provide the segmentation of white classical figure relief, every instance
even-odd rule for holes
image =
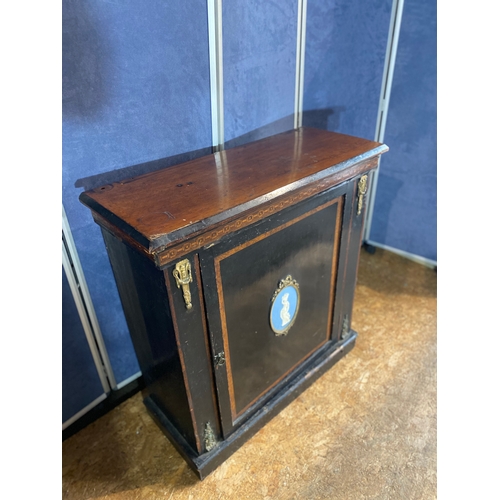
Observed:
[[[283,306],[280,313],[280,317],[282,321],[282,328],[290,322],[291,318],[289,311],[290,305],[289,300],[288,302],[289,293],[285,293],[282,298],[281,302]]]

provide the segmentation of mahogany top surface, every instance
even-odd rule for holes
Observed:
[[[209,227],[214,221],[219,222],[296,188],[308,177],[321,175],[324,170],[329,169],[324,175],[346,169],[362,160],[371,158],[387,151],[387,145],[351,136],[309,128],[300,128],[154,172],[87,191],[80,195],[80,200],[98,214],[130,235],[147,248],[151,250],[168,242],[183,239],[186,235]]]

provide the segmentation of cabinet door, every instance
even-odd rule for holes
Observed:
[[[268,401],[307,364],[322,353],[327,345],[337,341],[338,325],[334,325],[334,314],[342,230],[345,219],[346,194],[349,185],[347,183],[279,212],[241,231],[227,236],[217,244],[200,252],[208,318],[212,339],[212,346],[216,361],[216,379],[223,434],[226,436]]]

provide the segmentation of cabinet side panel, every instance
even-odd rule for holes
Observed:
[[[364,221],[366,210],[366,203],[363,202],[361,211],[358,215],[358,183],[360,178],[357,178],[351,182],[346,202],[346,210],[344,218],[343,238],[341,254],[341,258],[343,262],[339,272],[337,286],[340,290],[341,301],[335,311],[336,319],[336,323],[338,326],[338,340],[340,340],[348,334],[350,329],[359,258],[362,241],[362,236]]]
[[[126,245],[103,228],[102,232],[117,284],[118,289],[133,342],[146,385],[144,396],[149,396],[165,414],[192,447],[196,450],[196,443],[179,355],[177,347],[163,274],[153,265],[151,261]]]
[[[215,440],[220,438],[220,427],[212,361],[212,354],[209,340],[202,286],[200,266],[198,254],[193,254],[185,256],[190,263],[192,272],[192,281],[189,285],[192,307],[187,309],[182,290],[177,287],[173,272],[176,267],[174,264],[164,270],[166,283],[170,298],[170,304],[178,346],[180,353],[185,382],[188,389],[188,398],[194,425],[198,439],[197,443],[200,454],[207,451],[204,436],[208,425],[214,434]]]

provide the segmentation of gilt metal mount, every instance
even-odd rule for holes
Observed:
[[[211,424],[207,422],[205,425],[204,436],[204,442],[205,448],[207,452],[211,451],[216,445],[217,443],[214,432],[213,431],[210,425]]]
[[[358,196],[357,215],[360,215],[363,207],[363,202],[365,194],[366,196],[367,191],[368,179],[368,175],[363,175],[360,179],[358,183]]]
[[[180,288],[182,287],[183,295],[186,306],[188,310],[192,308],[190,288],[188,284],[192,282],[192,276],[190,263],[188,259],[184,259],[176,264],[173,274],[176,280],[177,287]]]
[[[342,325],[341,338],[342,340],[346,338],[350,332],[349,317],[348,315],[344,315],[344,317]]]

